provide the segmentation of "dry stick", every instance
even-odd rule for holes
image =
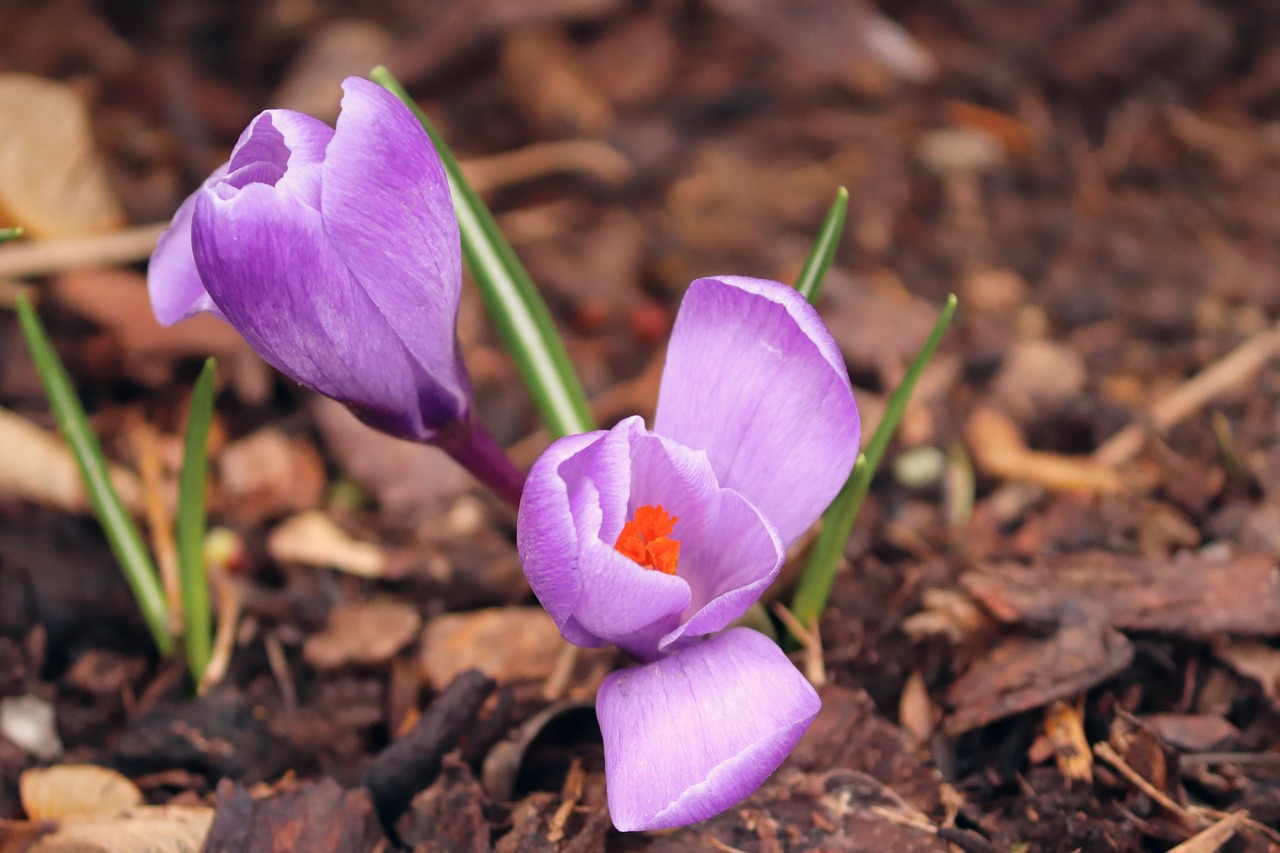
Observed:
[[[1131,784],[1151,799],[1176,817],[1189,829],[1198,830],[1202,825],[1196,816],[1153,785],[1125,762],[1123,758],[1105,741],[1094,744],[1093,750],[1096,757],[1113,768]]]
[[[460,166],[477,193],[485,194],[509,185],[556,173],[584,173],[611,184],[623,183],[631,177],[633,170],[630,160],[616,149],[606,143],[595,140],[565,140],[560,141],[535,143],[524,147],[490,156],[461,161]]]
[[[231,659],[241,610],[241,598],[238,589],[227,571],[214,561],[206,561],[209,580],[214,588],[218,603],[218,621],[211,655],[198,685],[198,695],[204,695],[219,683],[225,675]],[[296,708],[297,702],[296,695],[291,695],[293,682],[287,682],[290,693],[286,693],[286,708]],[[282,660],[283,654],[277,641],[273,649]],[[268,644],[268,657],[272,654],[272,646]],[[271,661],[273,671],[277,662]]]
[[[110,233],[44,241],[14,242],[0,249],[0,278],[15,278],[47,275],[78,267],[128,264],[146,259],[152,252],[161,233],[168,227],[168,223],[152,223]]]
[[[1143,447],[1149,430],[1163,432],[1201,408],[1216,396],[1243,382],[1263,367],[1268,360],[1280,352],[1280,323],[1253,336],[1216,362],[1203,370],[1151,406],[1145,423],[1129,424],[1097,449],[1093,455],[1097,462],[1113,466],[1122,464],[1132,458]]]
[[[579,647],[565,641],[554,663],[553,668],[544,685],[542,693],[544,699],[549,702],[557,700],[562,697],[567,689],[580,655]]]
[[[1248,823],[1248,813],[1244,811],[1238,811],[1224,817],[1220,820],[1170,850],[1169,853],[1214,853],[1236,833],[1242,823]]]
[[[173,522],[163,497],[163,476],[156,430],[150,424],[140,420],[133,424],[127,433],[134,451],[143,488],[143,502],[153,550],[168,606],[170,629],[175,637],[184,636],[184,616]]]
[[[777,601],[772,609],[785,626],[800,642],[805,653],[805,676],[815,688],[825,685],[827,681],[823,649],[816,619],[808,626],[802,625],[797,617],[781,603]]]

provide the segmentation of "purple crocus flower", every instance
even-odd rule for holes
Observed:
[[[335,129],[312,117],[289,110],[269,110],[258,115],[240,137],[228,161],[182,204],[152,257],[148,278],[153,311],[167,325],[206,310],[226,319],[266,361],[296,381],[341,402],[371,426],[400,437],[439,445],[505,498],[518,501],[522,478],[473,416],[471,388],[455,333],[461,286],[461,241],[443,166],[421,124],[395,96],[370,81],[352,77],[343,82],[342,110]]]
[[[697,279],[685,296],[672,334],[653,431],[635,416],[612,428],[556,441],[532,467],[521,504],[516,532],[524,570],[533,589],[568,641],[588,647],[614,642],[644,663],[606,678],[598,695],[597,712],[603,734],[610,810],[616,827],[623,831],[684,825],[712,816],[746,797],[779,765],[819,710],[817,694],[776,645],[751,629],[732,629],[706,640],[742,615],[778,575],[786,549],[824,510],[850,475],[861,432],[850,382],[838,348],[814,309],[793,289],[776,282],[736,277]]]

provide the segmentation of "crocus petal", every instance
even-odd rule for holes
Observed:
[[[203,191],[197,199],[193,222],[193,247],[197,268],[209,294],[228,320],[263,358],[294,379],[348,405],[359,416],[375,427],[403,436],[423,436],[427,433],[420,412],[445,407],[445,395],[423,375],[324,237],[319,212],[299,198],[262,183],[252,183],[239,190],[223,182]]]
[[[581,579],[578,564],[578,535],[570,503],[569,489],[561,468],[604,438],[604,430],[562,438],[554,442],[535,462],[526,481],[517,517],[517,548],[526,577],[537,598],[569,641],[582,645],[600,645],[602,641],[589,635],[573,620],[574,627],[566,631],[581,594]]]
[[[160,323],[167,326],[206,310],[222,316],[206,291],[195,264],[192,247],[192,224],[198,189],[182,203],[168,228],[160,236],[148,266],[147,277],[149,294],[154,314]],[[224,164],[214,171],[204,184],[202,189],[220,180],[227,174],[228,166]]]
[[[337,129],[324,157],[321,205],[327,236],[393,330],[425,371],[453,389],[462,404],[468,402],[469,390],[453,334],[458,312],[461,283],[460,236],[447,180],[440,160],[419,121],[394,95],[370,81],[352,77],[343,82],[344,95]]]
[[[292,110],[266,110],[257,115],[241,135],[231,155],[229,166],[232,173],[254,166],[269,166],[272,177],[260,176],[256,180],[279,188],[304,201],[308,206],[318,209],[320,205],[321,164],[334,134],[334,129],[313,117]]]
[[[724,489],[717,493],[714,513],[706,537],[683,541],[682,560],[689,568],[684,574],[692,588],[692,600],[697,608],[681,625],[660,638],[658,646],[662,652],[674,648],[677,641],[719,631],[744,614],[776,578],[785,560],[785,550],[777,534],[751,503],[733,490]]]
[[[856,455],[860,429],[851,387],[839,350],[814,309],[793,288],[774,282],[735,276],[695,280],[685,296],[672,332],[653,431],[692,448],[706,451],[721,485],[739,491],[768,519],[785,545],[794,541],[830,503],[847,478]]]
[[[775,644],[757,632],[738,627],[645,666],[612,673],[602,684],[597,699],[597,712],[604,743],[608,800],[613,824],[621,831],[656,829],[686,825],[713,816],[747,797],[778,767],[821,708],[818,695]]]

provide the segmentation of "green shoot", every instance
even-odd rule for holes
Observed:
[[[207,443],[213,413],[215,360],[208,358],[193,389],[188,415],[184,451],[179,483],[176,542],[185,631],[184,643],[191,679],[199,684],[209,661],[212,643],[212,623],[208,582],[204,557],[204,543],[206,528],[205,496],[208,455]]]

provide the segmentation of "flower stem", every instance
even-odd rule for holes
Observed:
[[[440,435],[434,443],[465,468],[482,483],[514,508],[519,506],[526,475],[515,466],[502,448],[483,425],[476,418],[471,417],[455,431],[451,430]]]

